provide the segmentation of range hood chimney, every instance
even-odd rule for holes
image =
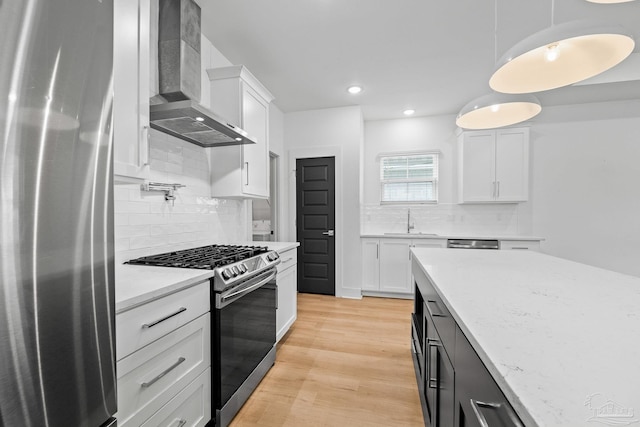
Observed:
[[[167,102],[150,106],[150,127],[203,147],[249,144],[256,143],[246,132],[199,104],[201,88],[201,61],[200,57],[201,37],[201,9],[193,0],[159,0],[159,27],[158,40],[160,97]]]

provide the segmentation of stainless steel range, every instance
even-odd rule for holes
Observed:
[[[277,302],[276,266],[281,262],[276,251],[269,251],[267,247],[223,245],[213,245],[137,258],[127,263],[131,264],[213,270],[214,275],[211,281],[212,335],[212,408],[216,409],[215,426],[227,426],[275,361],[276,312]]]

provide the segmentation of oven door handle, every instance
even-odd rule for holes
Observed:
[[[222,308],[230,303],[229,299],[230,300],[234,300],[240,298],[245,295],[264,285],[272,280],[277,274],[277,270],[273,269],[269,275],[265,278],[254,284],[237,291],[224,295],[220,295],[220,298],[218,304],[216,304],[216,308]]]

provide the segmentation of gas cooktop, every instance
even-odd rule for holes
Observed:
[[[264,246],[217,245],[209,245],[200,247],[154,255],[147,256],[128,261],[127,264],[158,266],[183,268],[202,269],[212,270],[216,268],[231,264],[254,257],[261,254],[269,252],[268,248]]]

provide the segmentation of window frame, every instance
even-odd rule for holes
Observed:
[[[378,162],[377,166],[379,185],[379,201],[380,205],[400,205],[423,204],[437,204],[439,195],[438,187],[439,173],[440,151],[418,151],[416,152],[406,152],[384,153],[380,153],[377,157]],[[407,178],[399,179],[391,179],[383,180],[383,160],[387,158],[407,158],[417,156],[430,156],[433,160],[433,177],[425,179],[411,179]],[[428,182],[432,182],[433,186],[433,200],[413,200],[407,201],[383,200],[384,189],[384,185],[390,183],[410,183],[413,182],[419,183]]]

